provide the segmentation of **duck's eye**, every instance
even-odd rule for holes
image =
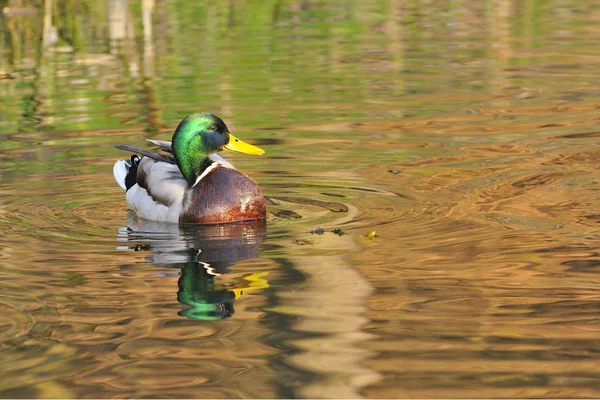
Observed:
[[[212,124],[213,125],[210,125],[207,129],[212,131],[216,131],[217,129],[216,125]]]

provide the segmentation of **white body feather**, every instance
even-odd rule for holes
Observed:
[[[113,173],[116,180],[120,187],[124,190],[126,190],[125,179],[131,165],[128,161],[124,160],[118,160],[114,165],[113,169]]]
[[[143,157],[137,169],[143,169],[145,176],[145,184],[148,189],[140,187],[137,183],[126,192],[127,206],[143,219],[163,222],[178,223],[179,217],[183,210],[184,199],[188,185],[177,165],[157,161],[147,157]],[[118,160],[113,167],[113,173],[118,184],[126,191],[125,178],[131,165],[127,160]],[[232,164],[216,154],[212,154],[209,158],[214,162],[213,166],[220,165],[227,168],[235,169]],[[196,184],[215,167],[211,166],[197,179]]]

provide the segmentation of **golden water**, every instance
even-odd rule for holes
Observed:
[[[34,17],[26,13],[4,16],[0,85],[0,391],[1,397],[178,397],[183,398],[374,397],[600,397],[600,294],[599,220],[600,169],[597,36],[600,9],[591,2],[495,1],[473,7],[467,2],[409,5],[404,2],[295,2],[258,6],[242,1],[239,7],[157,1],[151,11],[153,29],[148,29],[148,1],[124,14],[132,20],[134,37],[105,37],[93,23],[80,25],[79,44],[58,43],[36,54]],[[111,147],[119,142],[142,146],[144,136],[165,140],[186,112],[209,110],[222,116],[238,136],[267,150],[261,158],[234,155],[227,158],[258,182],[268,200],[268,226],[244,225],[186,229],[140,221],[127,213],[123,193],[111,177],[114,160],[128,155]],[[93,9],[88,16],[102,26],[102,9]]]

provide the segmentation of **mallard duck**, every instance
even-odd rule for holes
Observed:
[[[127,160],[120,160],[115,163],[113,171],[117,183],[125,190],[128,207],[142,219],[185,224],[189,223],[212,224],[251,220],[263,220],[267,214],[264,197],[258,185],[246,175],[236,170],[231,164],[215,153],[221,150],[258,155],[265,154],[262,149],[244,142],[231,134],[222,119],[210,113],[196,113],[188,116],[181,121],[174,132],[171,142],[147,139],[166,153],[157,153],[140,149],[126,145],[116,145],[117,148],[135,153]]]

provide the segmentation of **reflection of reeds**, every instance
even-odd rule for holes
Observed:
[[[104,2],[65,0],[26,1],[9,1],[0,23],[7,28],[0,31],[0,51],[10,57],[0,57],[0,72],[11,74],[18,66],[45,65],[45,75],[30,77],[37,82],[57,82],[44,99],[68,96],[75,81],[90,80],[88,85],[75,85],[80,99],[90,103],[85,114],[102,113],[96,98],[105,96],[107,90],[126,96],[128,101],[118,104],[119,113],[105,120],[112,126],[122,123],[140,122],[150,131],[156,131],[163,123],[164,104],[179,108],[211,109],[252,123],[257,113],[274,123],[313,119],[324,120],[332,110],[341,109],[337,115],[353,115],[356,120],[373,114],[364,108],[372,104],[384,105],[376,117],[385,117],[427,112],[424,106],[439,101],[427,95],[443,87],[445,92],[462,96],[465,85],[474,89],[488,105],[505,106],[517,100],[538,94],[526,85],[534,79],[516,79],[506,72],[516,62],[526,66],[531,56],[514,50],[541,48],[553,31],[546,24],[555,22],[552,9],[537,1],[491,0],[478,4],[460,2],[448,8],[435,1],[426,3],[395,0],[376,2],[269,1],[257,3],[234,1],[220,3],[174,2],[146,0],[134,3],[118,0]],[[60,56],[64,51],[75,52],[77,61],[89,67],[79,72],[73,65],[66,71],[59,66],[74,59]],[[41,114],[52,116],[70,109],[69,104],[54,100]],[[309,106],[305,109],[270,108],[270,103]],[[515,97],[505,96],[505,89],[524,87]],[[64,121],[74,122],[74,116],[62,116],[49,127]],[[32,88],[20,88],[16,96],[31,95]],[[0,83],[0,97],[7,89],[10,83]],[[81,117],[79,127],[89,127],[89,121]],[[165,118],[170,122],[181,118],[170,114]],[[11,107],[9,116],[18,115],[17,107]],[[114,57],[100,57],[109,51]],[[40,13],[44,15],[42,24],[38,23]],[[143,93],[136,92],[141,83]]]

